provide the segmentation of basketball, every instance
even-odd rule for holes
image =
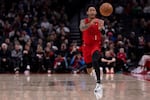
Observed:
[[[113,8],[111,4],[109,3],[104,3],[100,6],[99,10],[102,16],[110,16],[112,14],[113,10]]]

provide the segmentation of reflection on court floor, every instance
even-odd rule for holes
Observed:
[[[53,75],[41,74],[21,75],[14,75],[7,74],[3,75],[0,75],[0,100],[136,100],[149,100],[150,96],[150,85],[149,81],[139,80],[130,76],[128,76],[120,74],[113,75],[113,74],[106,75],[102,75],[101,80],[102,78],[102,83],[103,89],[104,90],[99,93],[94,93],[95,83],[95,82],[94,78],[88,75],[84,74],[51,74]],[[100,99],[95,99],[98,98]]]

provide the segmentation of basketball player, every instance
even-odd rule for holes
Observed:
[[[90,73],[92,72],[92,68],[96,69],[95,70],[96,76],[97,85],[96,83],[96,88],[94,90],[95,92],[99,90],[100,89],[101,89],[100,71],[99,66],[99,61],[101,49],[101,32],[100,32],[102,29],[104,25],[104,21],[100,19],[96,18],[96,13],[97,15],[96,9],[94,5],[89,5],[87,8],[87,12],[86,12],[88,16],[87,18],[81,20],[80,23],[80,29],[82,32],[82,41],[83,39],[82,50],[84,59],[87,65],[87,72]]]

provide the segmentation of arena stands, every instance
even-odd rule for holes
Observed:
[[[84,0],[80,3],[81,0],[10,0],[1,0],[0,3],[0,57],[0,73],[12,72],[23,72],[29,70],[35,73],[57,72],[55,66],[60,64],[60,62],[56,63],[59,58],[63,63],[63,67],[60,72],[70,72],[69,68],[71,59],[78,51],[79,45],[77,45],[76,40],[74,41],[70,40],[70,34],[72,34],[72,31],[70,27],[70,20],[83,9],[85,9],[87,2],[91,1],[96,2],[97,8],[104,0]],[[150,11],[150,4],[149,0],[105,0],[112,4],[114,8],[113,14],[109,17],[103,17],[99,14],[97,16],[105,20],[105,27],[103,31],[103,37],[104,41],[103,46],[103,52],[110,50],[113,56],[117,58],[120,48],[123,48],[126,54],[126,60],[123,64],[118,68],[124,68],[123,66],[129,65],[133,63],[137,63],[144,54],[150,52]],[[74,21],[79,21],[80,19]],[[120,71],[117,67],[118,71]],[[77,7],[78,4],[80,5]],[[78,27],[78,25],[75,26]]]

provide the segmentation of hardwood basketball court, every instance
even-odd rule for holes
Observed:
[[[94,78],[86,74],[51,74],[53,75],[41,74],[22,75],[4,74],[6,75],[1,74],[0,77],[0,100],[97,100],[93,90],[94,90],[95,86],[95,82]],[[143,80],[140,78],[138,79],[133,77],[120,74],[116,74],[114,75],[104,75],[102,76],[103,92],[101,95],[100,93],[101,99],[98,100],[149,100],[150,96],[150,83],[147,81]]]

